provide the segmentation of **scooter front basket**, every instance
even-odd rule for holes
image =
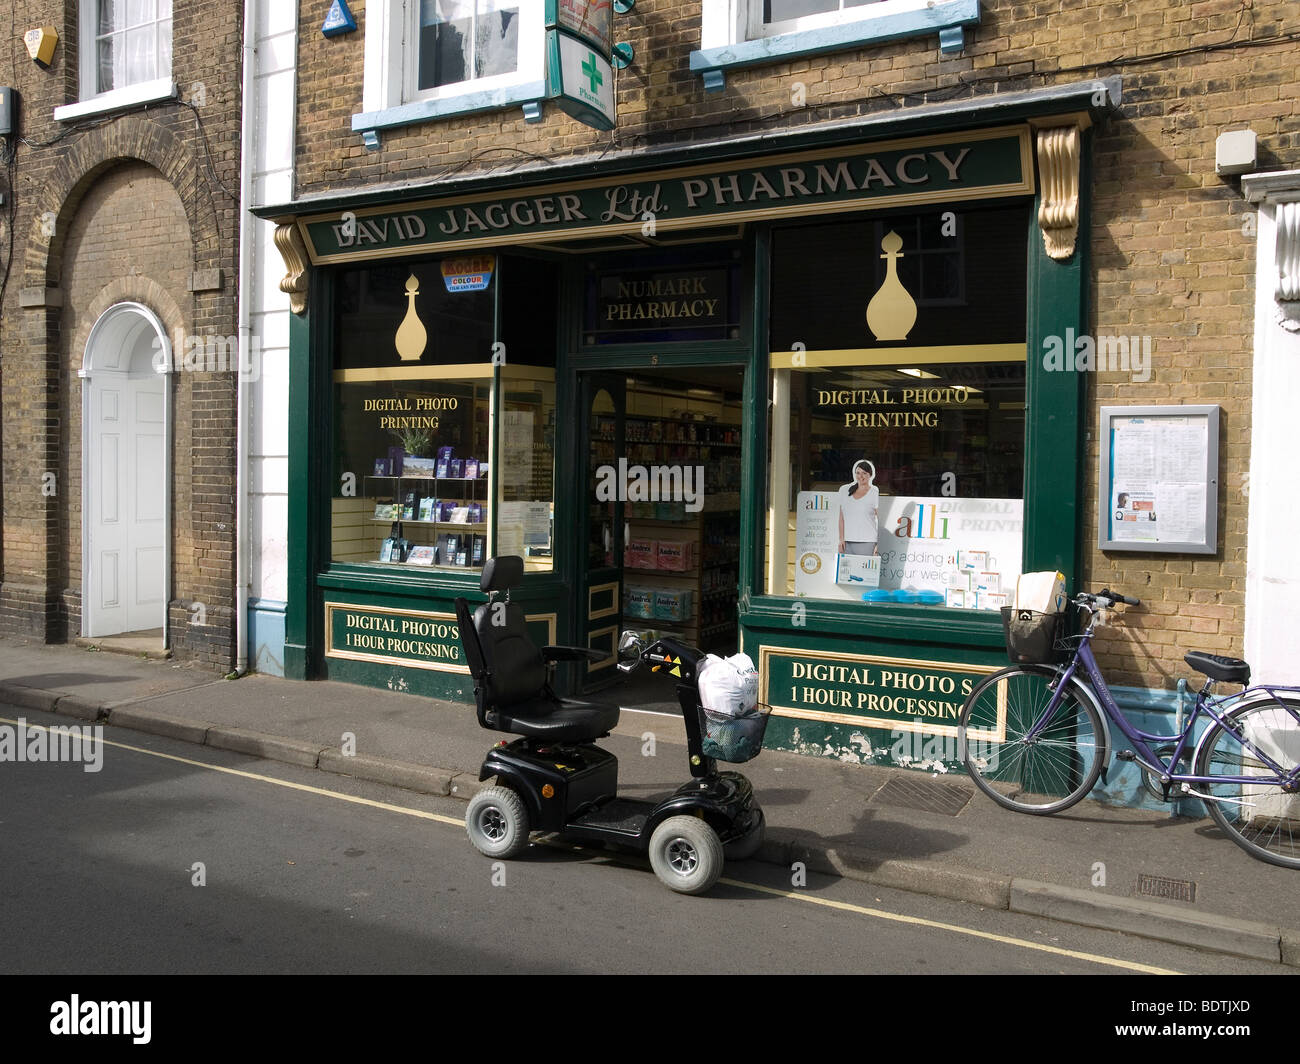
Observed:
[[[703,729],[702,750],[705,756],[729,763],[742,763],[750,760],[761,752],[766,728],[770,714],[770,707],[759,703],[755,708],[734,716],[717,714],[701,708]]]

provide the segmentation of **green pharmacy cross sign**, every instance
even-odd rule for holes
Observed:
[[[547,93],[567,114],[585,124],[602,131],[614,129],[616,121],[612,66],[608,55],[599,54],[583,41],[560,30],[548,30],[547,35]]]
[[[566,113],[585,124],[602,131],[614,128],[616,117],[613,89],[612,50],[612,0],[546,0],[546,49],[547,93]]]
[[[593,53],[582,65],[582,71],[588,78],[590,82],[590,90],[593,94],[597,92],[604,79],[596,64],[596,57]]]

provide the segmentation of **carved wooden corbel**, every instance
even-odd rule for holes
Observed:
[[[291,312],[302,316],[306,312],[308,287],[307,272],[308,258],[305,246],[295,223],[277,225],[274,237],[275,244],[281,255],[287,271],[279,286],[281,291],[289,295]]]
[[[1077,243],[1079,222],[1080,162],[1080,127],[1073,125],[1037,130],[1037,156],[1042,186],[1038,221],[1043,234],[1046,252],[1052,259],[1065,260],[1073,255]]]

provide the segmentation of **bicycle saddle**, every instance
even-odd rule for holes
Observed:
[[[1202,652],[1188,652],[1183,660],[1193,669],[1217,681],[1248,685],[1250,680],[1250,666],[1246,661],[1239,659]]]

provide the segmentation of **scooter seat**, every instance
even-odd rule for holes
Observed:
[[[618,723],[620,712],[617,706],[607,706],[562,699],[554,701],[544,698],[534,698],[486,712],[487,722],[495,729],[522,736],[545,739],[554,742],[581,742],[594,740],[608,734]]]

